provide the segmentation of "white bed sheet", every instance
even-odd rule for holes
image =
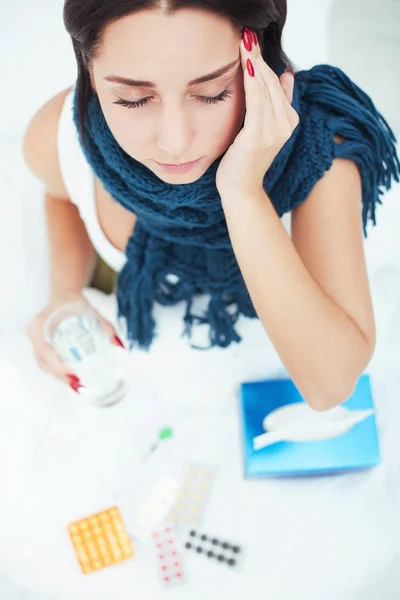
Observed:
[[[400,376],[394,356],[377,355],[370,369],[377,408],[383,464],[366,472],[310,479],[249,481],[243,479],[238,414],[234,391],[248,369],[231,354],[228,362],[218,353],[211,362],[202,355],[194,366],[189,366],[181,344],[171,348],[170,359],[163,359],[163,347],[151,360],[143,355],[119,352],[131,387],[129,399],[113,408],[100,410],[88,407],[70,391],[35,368],[28,340],[22,334],[0,337],[0,374],[3,384],[0,393],[0,574],[20,586],[55,600],[101,599],[139,597],[143,600],[156,600],[165,596],[155,576],[156,568],[149,549],[138,545],[138,556],[134,560],[89,577],[81,575],[68,538],[66,524],[117,503],[128,525],[150,482],[162,474],[173,474],[183,462],[191,459],[218,466],[216,483],[204,522],[204,530],[241,541],[245,550],[245,561],[237,574],[192,556],[187,556],[188,583],[169,592],[172,598],[217,598],[223,593],[234,600],[242,600],[252,594],[266,593],[272,600],[353,600],[398,599],[400,572],[396,569],[400,556],[400,456],[398,450]],[[171,419],[177,435],[167,450],[158,452],[144,467],[139,458],[149,446],[157,429]],[[265,345],[265,377],[280,371],[272,350]],[[114,308],[112,299],[96,294],[92,300],[108,317]],[[261,361],[253,370],[257,379],[263,370]],[[207,381],[204,377],[204,361],[208,362]]]

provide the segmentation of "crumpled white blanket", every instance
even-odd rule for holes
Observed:
[[[381,323],[387,340],[381,342],[370,370],[377,409],[383,463],[367,472],[308,479],[243,481],[241,444],[235,391],[241,380],[279,374],[279,363],[267,339],[260,335],[258,347],[245,344],[240,352],[197,353],[198,360],[187,359],[188,350],[182,341],[171,342],[174,320],[181,317],[178,310],[165,320],[162,341],[153,354],[118,352],[130,387],[128,399],[112,408],[96,410],[36,368],[27,338],[22,334],[0,337],[0,573],[17,584],[56,600],[102,599],[136,597],[151,600],[164,597],[150,549],[139,547],[136,559],[89,577],[82,577],[65,530],[68,523],[117,503],[129,527],[153,480],[163,474],[175,475],[188,459],[215,465],[219,472],[205,517],[204,530],[242,542],[246,561],[236,573],[190,555],[186,557],[187,584],[170,591],[171,598],[217,598],[223,593],[235,600],[262,593],[274,600],[354,600],[397,599],[400,579],[396,566],[400,559],[400,455],[397,448],[400,417],[398,360],[400,339],[391,336],[399,322],[400,302],[388,309],[383,300],[394,286],[395,271],[381,275],[382,299],[375,293],[377,306],[381,300],[385,319],[390,315],[393,324]],[[158,428],[171,423],[176,434],[173,440],[144,464],[142,458],[154,440]],[[90,300],[107,316],[113,315],[115,300],[89,291]]]

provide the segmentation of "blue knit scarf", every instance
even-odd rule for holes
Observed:
[[[130,344],[149,349],[156,332],[156,323],[152,314],[154,301],[166,306],[185,300],[186,309],[184,333],[190,336],[194,324],[208,324],[210,346],[226,347],[241,340],[234,326],[240,314],[253,319],[257,316],[234,254],[215,181],[221,156],[199,180],[192,184],[174,185],[163,182],[149,169],[126,154],[117,143],[106,123],[97,96],[91,95],[84,132],[80,130],[76,93],[74,115],[82,147],[93,170],[113,199],[137,216],[134,232],[126,248],[127,261],[119,276],[117,296],[120,317],[125,317]],[[390,128],[369,97],[340,70],[328,65],[319,65],[308,71],[296,73],[293,105],[300,117],[300,123],[271,166],[264,179],[264,188],[280,217],[306,200],[315,184],[331,166],[334,158],[341,157],[355,161],[361,174],[363,190],[363,221],[365,237],[369,218],[375,224],[375,209],[384,188],[389,189],[393,178],[399,182],[400,165],[395,146],[395,138]],[[209,295],[208,309],[202,314],[194,314],[192,310],[193,297],[199,294]],[[346,140],[340,144],[334,142],[335,133]]]

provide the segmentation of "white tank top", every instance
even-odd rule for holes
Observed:
[[[97,212],[95,189],[95,176],[87,161],[80,144],[76,127],[73,118],[73,90],[66,98],[59,121],[58,140],[58,151],[60,168],[64,183],[72,202],[78,209],[93,245],[100,256],[114,271],[119,272],[123,267],[125,260],[125,255],[108,241],[100,224]]]

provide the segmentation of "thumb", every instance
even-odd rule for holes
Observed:
[[[120,347],[125,348],[124,344],[123,343],[119,337],[118,337],[112,324],[107,320],[100,315],[98,315],[98,318],[102,328],[106,334],[112,344]]]

